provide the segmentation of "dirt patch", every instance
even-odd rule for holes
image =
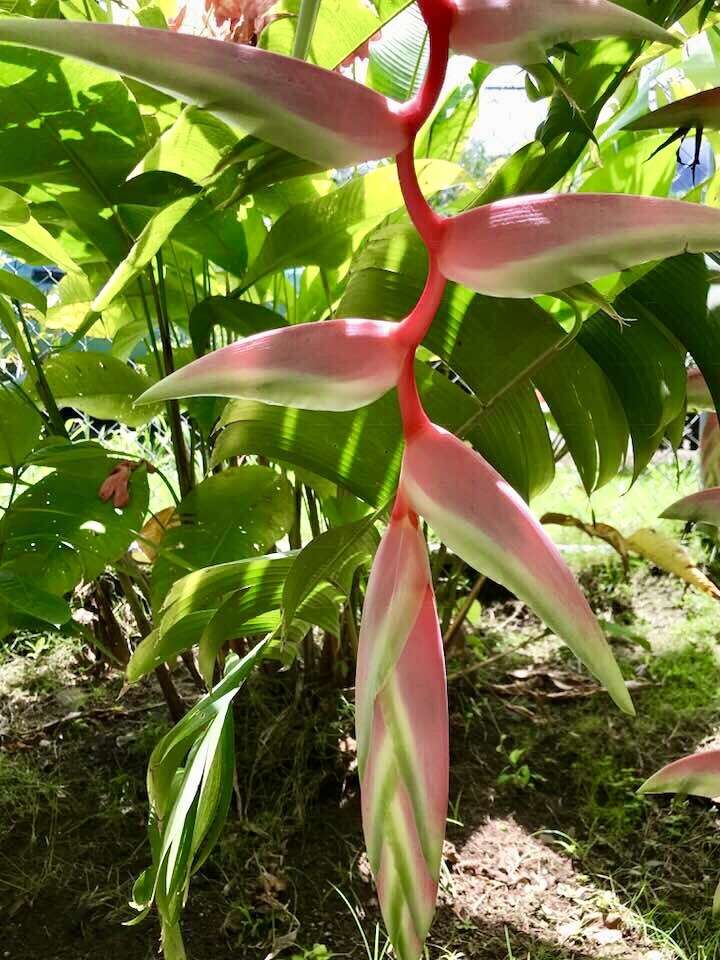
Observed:
[[[537,624],[500,603],[487,612],[487,631],[470,641],[450,669],[458,675],[451,688],[453,760],[447,854],[439,913],[430,938],[430,956],[439,960],[566,960],[584,958],[631,960],[697,960],[716,956],[720,943],[708,910],[720,858],[720,831],[714,807],[702,801],[641,800],[634,789],[651,769],[715,734],[720,716],[718,660],[708,638],[714,628],[707,609],[688,607],[687,595],[651,574],[634,577],[631,588],[596,575],[595,605],[661,631],[676,641],[660,655],[625,647],[624,671],[637,682],[638,721],[624,720],[585,676],[579,676],[573,659],[546,641],[509,652],[533,636]],[[144,770],[151,747],[169,725],[153,684],[140,684],[120,698],[121,678],[92,679],[63,651],[56,657],[14,660],[0,669],[4,697],[0,713],[4,750],[0,751],[0,905],[4,919],[1,956],[21,960],[42,956],[54,960],[144,960],[158,955],[155,921],[125,928],[132,879],[146,864]],[[236,718],[243,818],[232,812],[216,854],[194,881],[183,925],[190,957],[322,960],[329,954],[361,958],[367,954],[357,924],[361,925],[372,951],[379,914],[362,847],[357,784],[352,762],[352,719],[343,692],[314,691],[299,699],[293,683],[261,678],[241,697]],[[468,671],[475,647],[498,657],[489,669]],[[678,624],[685,624],[685,641],[678,643]]]

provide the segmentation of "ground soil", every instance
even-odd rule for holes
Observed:
[[[641,721],[623,719],[569,657],[543,640],[512,656],[506,651],[539,635],[538,625],[514,604],[500,599],[491,604],[477,630],[496,658],[489,668],[478,670],[473,637],[451,665],[451,689],[453,757],[450,818],[440,905],[429,943],[430,958],[474,960],[616,958],[623,960],[709,960],[719,951],[708,909],[719,868],[720,831],[713,805],[703,801],[640,800],[633,791],[659,765],[713,736],[720,715],[714,642],[718,622],[680,588],[645,567],[635,570],[630,585],[604,570],[586,575],[586,587],[616,620],[641,627],[654,648],[623,647]],[[0,956],[17,960],[144,960],[158,955],[155,921],[125,927],[133,877],[146,865],[144,770],[150,749],[168,723],[157,691],[149,681],[124,692],[118,674],[97,677],[68,642],[55,651],[7,658],[0,671],[0,915],[3,919]],[[239,794],[217,854],[195,879],[183,924],[189,955],[198,959],[366,956],[357,921],[372,944],[378,913],[362,845],[351,719],[344,692],[283,690],[283,680],[259,681],[238,710]]]

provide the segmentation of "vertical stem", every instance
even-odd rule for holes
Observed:
[[[396,160],[399,180],[406,207],[413,223],[429,251],[433,251],[437,249],[441,242],[444,230],[445,219],[434,212],[427,202],[420,187],[415,167],[414,154],[414,139],[409,146],[397,156]]]
[[[435,259],[431,253],[426,283],[422,293],[415,307],[400,325],[397,336],[405,343],[412,347],[419,345],[426,335],[438,310],[448,281],[440,272]]]
[[[405,440],[409,440],[413,435],[423,429],[429,422],[428,416],[422,406],[419,395],[415,378],[414,367],[415,351],[411,350],[406,358],[397,387]]]
[[[293,57],[304,60],[308,54],[320,6],[321,0],[302,0],[297,22],[292,53]]]
[[[43,369],[26,319],[21,304],[16,300],[12,301],[19,317],[28,346],[29,353],[35,373],[38,392],[42,400],[54,432],[60,436],[69,439],[66,427]]]
[[[166,405],[170,426],[179,484],[182,496],[187,495],[194,486],[192,466],[184,439],[178,401],[170,400]],[[165,303],[158,287],[152,267],[147,269],[158,322],[162,351],[164,372],[166,376],[175,371],[168,317],[164,309]],[[162,258],[159,253],[157,259],[158,272],[161,276],[163,267]]]
[[[185,705],[175,686],[169,668],[163,662],[155,670],[155,674],[164,697],[172,720],[177,723],[184,715],[186,711]],[[117,577],[134,618],[141,637],[145,638],[151,631],[151,626],[146,616],[129,575],[123,571],[116,570]]]

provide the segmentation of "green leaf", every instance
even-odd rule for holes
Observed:
[[[12,224],[23,224],[28,222],[31,216],[29,208],[25,200],[17,193],[5,187],[0,187],[0,224],[4,226]]]
[[[708,270],[703,256],[686,254],[666,261],[633,286],[632,291],[634,297],[646,307],[660,324],[683,344],[701,370],[711,392],[716,408],[720,409],[720,367],[717,362],[720,355],[720,315],[716,308],[708,312],[707,306],[710,287]]]
[[[378,32],[384,25],[409,5],[410,0],[382,0],[371,6],[360,0],[322,0],[320,7],[309,53],[307,59],[321,66],[335,68],[352,53]],[[260,45],[267,49],[288,55],[292,52],[294,36],[294,18],[278,19],[260,34]],[[301,0],[287,0],[283,5],[290,13],[298,13]]]
[[[22,223],[0,223],[1,231],[38,253],[48,265],[55,265],[70,273],[80,272],[80,268],[67,253],[64,248],[33,216],[26,221]]]
[[[95,312],[100,313],[110,305],[129,283],[136,279],[160,249],[180,222],[198,202],[198,195],[182,197],[152,216],[128,254],[115,270],[109,280],[93,301],[90,308]]]
[[[44,314],[47,309],[47,301],[43,292],[30,282],[6,269],[0,269],[0,293],[23,304],[29,303]]]
[[[182,525],[169,530],[163,539],[161,552],[153,568],[152,589],[155,606],[159,606],[174,581],[187,572],[224,561],[261,554],[288,532],[294,520],[294,502],[289,482],[271,469],[259,466],[243,466],[226,470],[205,480],[185,497],[180,506]]]
[[[27,455],[37,442],[43,425],[39,413],[13,388],[3,384],[0,387],[0,465],[16,468],[21,465]]]
[[[227,124],[206,111],[193,106],[187,106],[176,120],[153,145],[132,173],[132,177],[151,171],[167,171],[201,184],[210,177],[238,141],[238,137]]]
[[[88,582],[96,577],[108,563],[116,562],[127,549],[143,523],[148,503],[147,475],[144,469],[135,470],[130,485],[131,499],[129,505],[121,510],[99,500],[98,489],[114,465],[113,460],[102,464],[89,464],[83,472],[72,473],[70,483],[67,476],[59,470],[45,477],[21,494],[4,516],[1,531],[4,542],[3,568],[27,579],[37,579],[38,570],[42,570],[43,589],[55,594],[66,593],[82,581]]]
[[[25,459],[26,464],[62,470],[65,474],[82,473],[91,465],[98,468],[112,469],[113,463],[108,462],[112,460],[129,459],[131,455],[108,449],[94,441],[72,441],[54,436],[47,439],[32,450]]]
[[[198,357],[209,349],[211,333],[215,326],[219,326],[228,331],[233,338],[249,336],[286,325],[287,321],[279,314],[263,306],[248,301],[216,296],[205,299],[196,304],[190,315],[189,328],[195,352]]]
[[[70,617],[70,610],[68,604],[62,599],[38,587],[33,579],[20,577],[12,571],[0,567],[0,600],[17,610],[43,621],[58,626],[66,622]]]
[[[403,204],[395,166],[386,166],[354,179],[325,196],[292,207],[273,226],[256,261],[252,263],[243,282],[243,289],[247,289],[261,278],[280,270],[312,264],[329,268],[338,267],[348,259],[356,245],[358,231],[369,229]],[[463,173],[456,165],[440,160],[431,160],[418,163],[419,180],[426,194],[430,195],[456,181]]]
[[[198,194],[202,188],[190,179],[177,173],[161,170],[150,170],[133,177],[121,185],[117,194],[117,203],[155,207],[165,207],[180,199]]]
[[[366,82],[379,92],[398,101],[408,101],[419,89],[429,61],[429,43],[427,27],[417,5],[412,5],[401,12],[383,31],[381,38],[371,45]]]
[[[266,621],[261,615],[273,611],[279,611],[282,601],[282,584],[275,585],[273,589],[267,589],[269,585],[265,580],[262,590],[243,589],[231,594],[215,612],[207,624],[200,639],[199,663],[201,671],[207,682],[211,682],[217,655],[223,644],[229,640],[241,638],[267,629],[274,630],[281,622],[280,614]],[[314,624],[336,636],[338,627],[338,609],[332,598],[321,589],[316,589],[299,604],[288,624],[288,629],[296,621]]]
[[[476,63],[470,71],[468,82],[452,91],[418,137],[416,152],[417,157],[437,157],[460,162],[470,132],[477,116],[480,88],[492,69],[488,64]]]
[[[127,364],[108,353],[74,350],[55,354],[48,360],[44,367],[46,377],[59,406],[73,407],[89,415],[100,419],[115,420],[133,427],[141,426],[155,416],[159,409],[158,405],[134,407],[132,402],[151,385],[151,380]]]
[[[542,369],[538,370],[533,379],[548,405],[576,465],[585,489],[588,494],[611,480],[623,466],[627,450],[629,431],[625,412],[613,385],[594,360],[576,343],[572,343],[557,352],[556,356]]]
[[[374,525],[381,511],[377,511],[352,524],[333,528],[321,534],[304,547],[294,561],[283,590],[283,622],[285,630],[289,627],[302,603],[321,583],[328,582],[340,586],[344,593],[348,595],[355,570],[373,556],[379,540]]]
[[[265,657],[268,643],[265,639],[241,660],[233,654],[228,659],[224,678],[209,695],[201,699],[192,709],[153,749],[148,770],[148,792],[152,811],[148,827],[153,855],[153,867],[146,874],[140,892],[143,906],[155,900],[162,919],[163,935],[172,938],[172,955],[180,958],[184,953],[178,922],[192,873],[200,867],[216,843],[229,806],[235,769],[234,758],[232,701],[252,671]],[[152,891],[147,890],[152,877]]]
[[[634,322],[621,329],[616,321],[603,314],[597,314],[585,323],[577,340],[604,372],[614,386],[627,416],[634,453],[634,477],[639,476],[661,443],[667,427],[678,415],[685,402],[686,378],[684,356],[678,346],[656,322],[651,314],[627,292],[616,303],[621,315],[634,318]]]

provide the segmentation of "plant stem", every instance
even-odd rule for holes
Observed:
[[[170,426],[179,485],[182,497],[186,496],[192,489],[194,485],[192,466],[184,439],[178,400],[169,400],[166,405]],[[158,322],[163,360],[163,372],[166,376],[175,371],[168,317],[165,312],[166,301],[158,287],[152,267],[148,267],[148,274]],[[163,264],[161,254],[157,255],[158,275],[162,276]],[[164,279],[162,290],[164,294]]]
[[[446,651],[451,648],[474,603],[487,580],[484,575],[480,575],[477,579],[456,617],[443,636],[443,644]]]
[[[428,331],[440,306],[447,283],[446,279],[440,272],[434,257],[430,254],[428,273],[426,283],[422,293],[416,305],[407,317],[403,320],[398,329],[398,337],[410,346],[415,347],[421,343]]]
[[[296,26],[292,56],[302,60],[306,59],[310,48],[321,0],[302,0]]]
[[[414,371],[415,350],[411,350],[406,358],[397,387],[403,427],[403,433],[406,441],[429,423],[429,419],[420,401]]]
[[[64,438],[69,439],[68,433],[51,389],[46,377],[21,305],[18,300],[13,300],[13,304],[19,317],[28,346],[29,353],[35,373],[37,389],[48,415],[53,431]]]
[[[186,714],[186,707],[174,683],[168,666],[162,663],[155,670],[155,674],[164,697],[172,720],[177,723]],[[141,637],[147,637],[151,631],[151,625],[146,616],[136,592],[132,581],[128,574],[121,570],[116,570],[117,577],[134,618]]]

